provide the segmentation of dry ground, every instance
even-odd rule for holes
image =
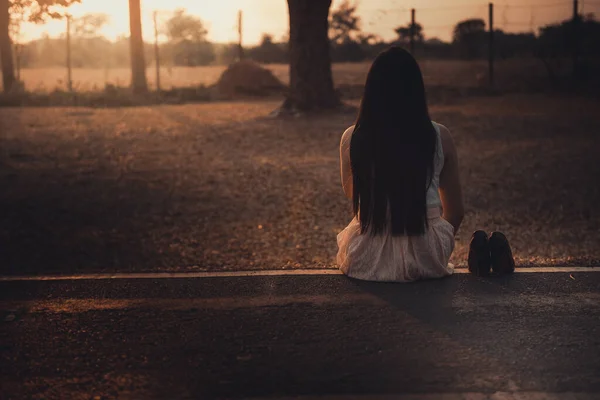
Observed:
[[[337,233],[350,221],[350,205],[342,193],[338,173],[338,144],[342,131],[352,123],[352,114],[306,119],[273,120],[265,117],[279,102],[267,101],[109,109],[57,108],[0,109],[0,242],[0,274],[66,272],[168,270],[223,270],[265,268],[310,268],[334,266]],[[467,213],[452,261],[463,266],[470,233],[477,228],[503,230],[511,240],[519,265],[597,264],[600,257],[600,165],[597,160],[600,153],[598,101],[528,95],[460,99],[449,105],[432,105],[432,117],[451,128],[459,150]]]

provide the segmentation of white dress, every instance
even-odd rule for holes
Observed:
[[[363,280],[393,282],[408,282],[422,279],[439,278],[453,274],[454,268],[447,263],[455,247],[453,226],[441,217],[441,203],[438,191],[440,174],[444,164],[444,157],[439,126],[434,122],[437,135],[437,150],[434,162],[434,177],[427,193],[428,219],[429,225],[425,234],[421,236],[392,236],[391,232],[375,236],[360,233],[360,223],[355,217],[350,223],[337,237],[338,248],[337,262],[342,272],[350,277]],[[350,140],[355,127],[350,127],[343,135],[340,145],[341,162],[349,162]]]

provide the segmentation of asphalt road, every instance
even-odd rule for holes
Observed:
[[[273,398],[300,397],[341,398],[469,399],[600,399],[600,273],[579,272],[575,273],[531,273],[502,278],[479,278],[469,275],[457,275],[444,280],[409,284],[378,284],[353,281],[341,276],[284,276],[189,279],[142,279],[57,281],[0,282],[0,398],[96,399],[113,398],[137,399],[220,398]]]

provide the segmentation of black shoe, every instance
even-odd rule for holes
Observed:
[[[497,274],[509,274],[514,272],[515,268],[515,263],[509,243],[505,235],[500,232],[493,232],[489,239],[489,243],[491,258],[492,270]]]
[[[490,250],[487,233],[480,230],[474,232],[471,239],[468,258],[468,266],[471,273],[477,276],[488,276],[490,273],[491,261],[490,254]]]

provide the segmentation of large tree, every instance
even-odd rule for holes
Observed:
[[[9,13],[9,4],[8,0],[0,0],[0,55],[3,83],[3,88],[5,92],[10,91],[16,81],[12,55],[12,43],[10,38],[9,29],[10,22]]]
[[[141,7],[140,0],[129,0],[130,32],[130,41],[131,63],[132,80],[131,84],[132,88],[135,93],[142,93],[147,92],[148,88],[146,74],[146,66],[144,52],[144,44],[142,35],[141,14]]]
[[[28,21],[38,23],[44,22],[48,18],[61,18],[64,16],[54,7],[66,7],[74,3],[80,2],[80,0],[0,0],[0,51],[1,67],[3,79],[3,88],[5,92],[10,91],[14,85],[16,80],[15,78],[10,29],[11,13],[19,13],[26,16]]]
[[[328,33],[328,18],[331,0],[288,0],[290,23],[290,39],[289,43],[290,59],[290,90],[282,108],[286,110],[299,111],[319,111],[336,108],[340,105],[340,101],[334,89]]]

